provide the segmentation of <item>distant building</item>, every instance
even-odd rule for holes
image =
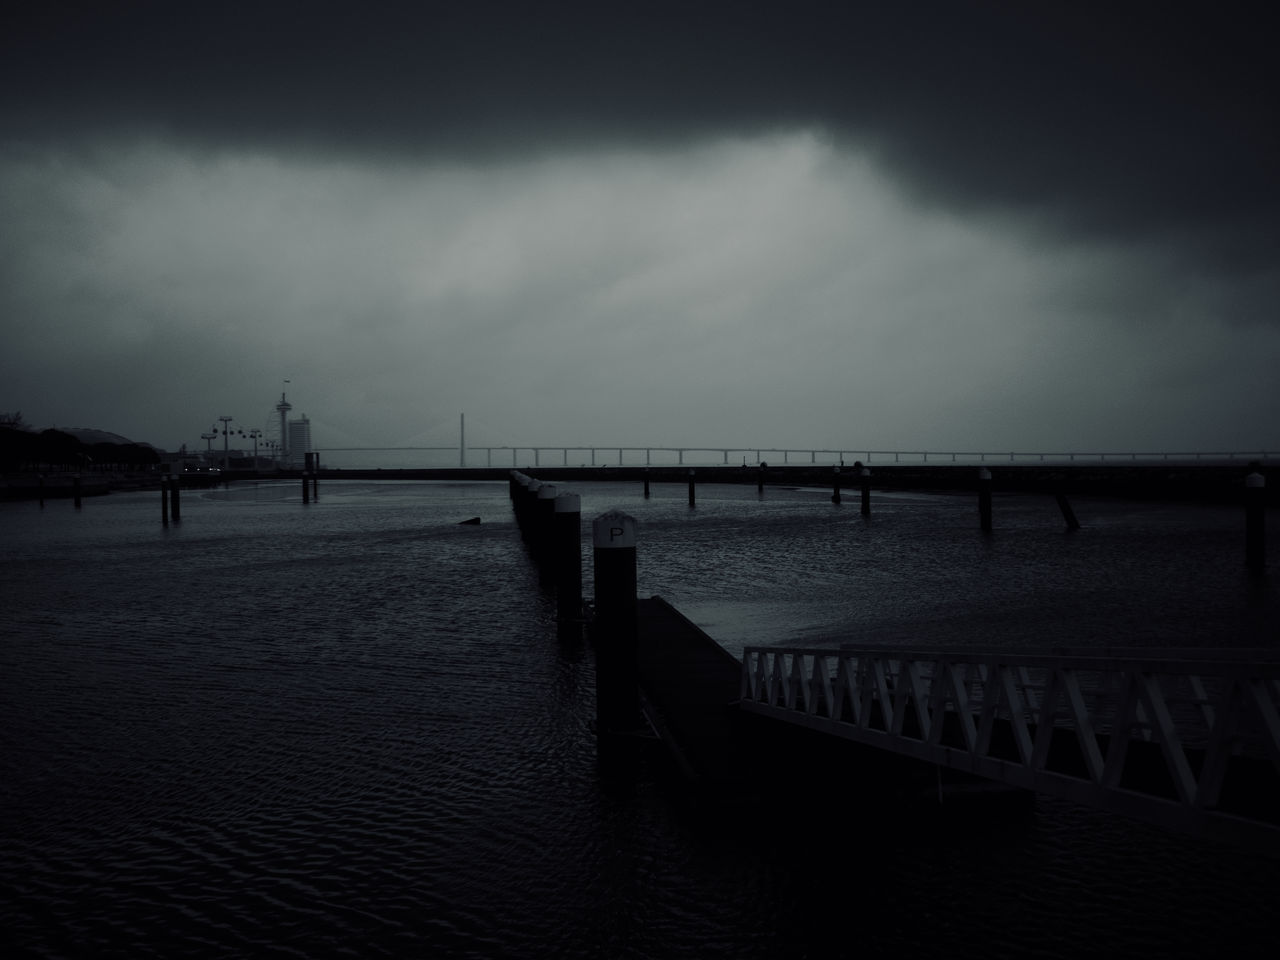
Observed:
[[[287,453],[289,466],[299,468],[305,465],[305,454],[312,452],[312,443],[309,419],[304,414],[301,418],[288,421]]]

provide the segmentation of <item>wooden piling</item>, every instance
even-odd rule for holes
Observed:
[[[861,514],[864,517],[870,516],[871,511],[870,500],[870,470],[862,465],[861,461],[855,461],[854,465],[854,469],[858,472],[860,484]]]
[[[171,518],[174,523],[179,523],[181,518],[180,495],[180,482],[177,476],[170,477],[171,491],[170,501],[171,511]]]
[[[645,467],[643,475],[643,495],[645,499],[650,499],[650,485],[649,468]]]
[[[596,649],[597,689],[597,737],[634,730],[639,722],[637,676],[636,523],[633,517],[619,511],[610,511],[594,519],[592,523],[595,603],[592,639]]]
[[[552,560],[552,547],[555,504],[557,497],[557,489],[554,484],[544,483],[539,486],[534,507],[533,528],[530,540],[532,554],[539,565],[543,582],[549,583],[555,572]]]
[[[1245,477],[1246,543],[1246,565],[1250,571],[1261,572],[1265,567],[1265,502],[1266,498],[1265,477],[1256,470]]]
[[[688,504],[691,509],[695,506],[695,471],[691,468],[688,472]]]
[[[42,473],[38,478],[39,504],[42,509],[45,505],[45,498],[44,494],[45,490],[45,478]]]
[[[166,525],[169,523],[169,480],[167,476],[162,476],[160,482],[162,523]]]
[[[841,501],[840,470],[839,466],[834,467],[833,492],[831,498],[832,503],[839,505]]]
[[[757,492],[763,494],[768,463],[762,461],[759,465],[757,476]]]
[[[557,618],[561,627],[581,621],[582,604],[581,545],[581,519],[580,496],[574,493],[563,493],[557,495],[554,501],[553,531],[554,543],[553,549],[557,595]]]
[[[981,531],[988,533],[992,531],[992,507],[991,496],[992,476],[990,470],[984,467],[979,469],[978,476],[978,496]]]
[[[1080,525],[1069,502],[1064,494],[1058,492],[1055,497],[1068,529],[1075,530],[1079,529]]]
[[[310,490],[309,479],[305,470],[302,475],[302,500],[304,504],[308,504],[310,501]]]
[[[536,542],[536,511],[537,494],[543,482],[530,477],[525,477],[525,481],[520,499],[520,508],[518,512],[518,522],[520,527],[522,539],[528,544]]]
[[[82,506],[82,483],[81,476],[77,474],[74,478],[73,485],[74,507],[79,510]]]

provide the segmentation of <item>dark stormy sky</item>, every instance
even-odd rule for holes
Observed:
[[[751,445],[990,450],[1251,450],[1280,447],[1280,162],[1275,39],[1263,4],[837,3],[149,3],[95,4],[42,3],[2,17],[0,66],[0,410],[19,410],[33,426],[95,426],[170,448],[190,444],[221,414],[264,428],[283,380],[321,447],[452,441],[462,411],[475,444]]]

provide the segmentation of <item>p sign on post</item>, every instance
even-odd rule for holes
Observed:
[[[636,520],[622,511],[610,511],[595,518],[592,523],[595,594],[595,616],[592,632],[597,664],[597,731],[599,735],[632,730],[637,726],[639,715],[637,685]]]

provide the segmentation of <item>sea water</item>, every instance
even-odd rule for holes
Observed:
[[[596,761],[591,647],[556,635],[553,598],[541,589],[512,518],[505,483],[407,483],[322,482],[317,501],[303,505],[297,483],[263,483],[183,494],[182,523],[161,524],[158,492],[0,506],[0,853],[0,917],[8,955],[115,956],[803,957],[938,952],[953,956],[1205,955],[1230,942],[1276,942],[1277,862],[1054,800],[1038,798],[1025,816],[872,822],[825,813],[823,820],[766,812],[745,824],[689,811],[658,760],[641,758],[628,776],[604,775]],[[1067,532],[1051,498],[997,497],[994,533],[984,537],[969,497],[877,494],[870,519],[819,490],[700,485],[691,511],[684,486],[604,484],[568,485],[583,497],[585,593],[591,595],[589,518],[616,507],[638,518],[639,593],[662,595],[737,655],[748,644],[872,642],[975,647],[1131,646],[1262,647],[1278,640],[1274,579],[1243,570],[1243,519],[1231,508],[1087,501],[1074,504],[1083,529]],[[822,793],[821,770],[795,791]]]

